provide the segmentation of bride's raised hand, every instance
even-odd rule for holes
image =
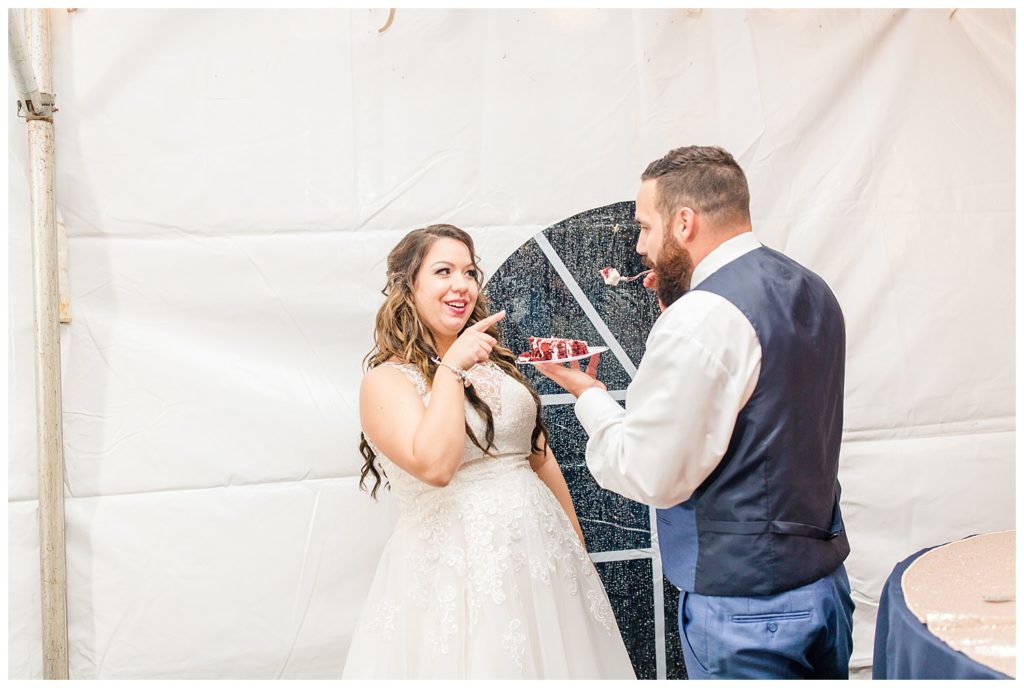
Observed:
[[[488,360],[491,352],[498,340],[487,334],[486,330],[493,324],[502,320],[507,312],[503,310],[467,327],[446,352],[442,360],[444,364],[463,370],[468,370],[477,364]]]

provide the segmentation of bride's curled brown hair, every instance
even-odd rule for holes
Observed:
[[[413,364],[428,383],[433,379],[437,366],[431,359],[438,355],[431,335],[418,316],[413,300],[413,290],[416,277],[432,244],[443,237],[464,243],[475,262],[476,256],[472,238],[464,230],[449,224],[436,224],[408,232],[388,255],[386,285],[382,291],[385,301],[377,312],[374,333],[374,346],[364,359],[367,371],[389,360]],[[499,344],[494,347],[489,360],[526,387],[533,397],[536,405],[536,420],[531,439],[533,451],[540,452],[545,449],[547,438],[541,415],[540,398],[515,364],[515,354]],[[481,441],[466,423],[466,433],[474,445],[489,455],[494,439],[494,422],[491,410],[471,386],[466,389],[466,399],[486,420],[485,438]],[[375,498],[384,474],[365,435],[361,432],[359,450],[364,459],[359,487],[365,491],[367,476],[371,474],[374,482],[369,494]],[[465,327],[471,326],[490,315],[486,297],[481,291]],[[485,331],[498,340],[499,335],[496,323]],[[477,270],[477,282],[482,285],[482,272]]]

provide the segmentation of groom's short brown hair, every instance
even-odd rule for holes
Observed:
[[[715,226],[730,223],[750,223],[749,191],[745,174],[731,154],[719,147],[703,146],[691,146],[674,149],[663,157],[650,163],[642,175],[642,180],[657,179],[657,208],[667,222],[680,207],[690,207],[710,220]]]

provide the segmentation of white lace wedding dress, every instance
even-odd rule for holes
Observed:
[[[476,366],[468,373],[478,393],[494,412],[494,456],[487,456],[467,438],[461,467],[447,487],[434,488],[403,471],[373,448],[388,477],[400,515],[394,532],[386,545],[355,631],[342,677],[351,678],[636,678],[599,576],[560,504],[531,468],[528,459],[536,409],[532,397],[523,386],[490,362]],[[430,395],[423,378],[412,365],[396,365],[415,384],[426,405]],[[466,403],[466,417],[481,442],[485,432],[484,420]]]

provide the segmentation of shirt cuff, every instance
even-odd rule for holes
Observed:
[[[624,409],[615,401],[607,391],[597,387],[591,387],[583,392],[578,399],[574,407],[576,416],[589,436],[593,436],[598,429],[603,425],[607,418],[617,416],[625,413]]]

